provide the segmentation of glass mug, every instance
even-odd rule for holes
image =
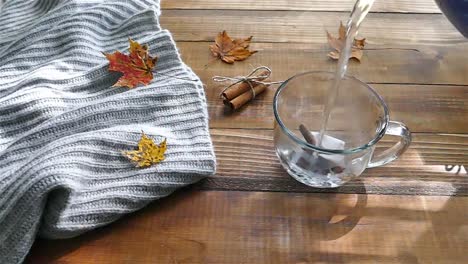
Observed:
[[[404,124],[389,120],[388,108],[382,98],[368,85],[353,77],[345,76],[340,85],[340,89],[330,115],[324,135],[320,146],[306,142],[303,132],[310,133],[317,141],[323,118],[324,107],[327,100],[327,93],[334,79],[334,73],[328,72],[306,72],[294,76],[282,83],[275,94],[273,105],[275,118],[274,143],[277,155],[282,165],[293,178],[307,185],[322,188],[332,188],[340,186],[352,179],[361,175],[365,169],[384,165],[398,158],[408,147],[411,141],[411,133]],[[385,135],[398,136],[398,142],[391,147],[378,153],[374,152],[376,143]]]

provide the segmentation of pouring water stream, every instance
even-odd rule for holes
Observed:
[[[318,138],[317,143],[318,146],[322,146],[322,139],[325,134],[330,116],[332,110],[335,104],[336,99],[339,93],[340,85],[341,81],[347,70],[348,63],[352,50],[353,43],[358,31],[360,25],[369,11],[374,1],[375,0],[357,0],[351,13],[346,25],[346,37],[344,46],[340,54],[334,80],[331,87],[328,89],[324,111],[322,117],[321,127]]]

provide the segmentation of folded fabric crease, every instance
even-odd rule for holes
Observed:
[[[215,159],[208,128],[207,106],[202,83],[194,73],[182,62],[170,33],[160,28],[158,19],[160,12],[158,0],[105,1],[101,0],[5,0],[0,7],[0,263],[22,263],[37,235],[49,238],[69,238],[114,221],[125,214],[140,209],[152,201],[168,195],[175,190],[213,174],[215,170]],[[141,43],[148,43],[151,54],[159,57],[156,71],[160,72],[149,85],[131,89],[112,87],[120,75],[107,71],[108,63],[102,52],[127,51],[129,37]],[[163,162],[147,168],[138,168],[122,155],[122,151],[135,149],[142,131],[157,142],[166,137],[168,146]]]

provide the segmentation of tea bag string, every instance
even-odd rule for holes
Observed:
[[[224,92],[231,87],[237,84],[244,82],[248,84],[251,90],[252,94],[252,99],[254,99],[256,95],[254,87],[252,83],[264,84],[265,85],[280,84],[284,81],[271,82],[267,82],[261,81],[270,77],[272,71],[269,67],[265,66],[260,66],[251,71],[247,76],[238,76],[234,77],[222,76],[215,76],[211,79],[216,82],[231,82],[231,84],[226,87],[220,92],[220,98]],[[258,72],[262,72],[265,71],[268,73],[262,74]]]

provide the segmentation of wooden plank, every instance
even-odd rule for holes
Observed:
[[[374,84],[373,86],[383,97],[390,109],[391,119],[403,122],[409,126],[412,131],[417,132],[452,133],[468,133],[468,109],[467,105],[468,99],[468,86],[441,86],[437,85],[433,86],[419,85],[388,85]],[[274,118],[272,104],[274,94],[273,90],[267,91],[266,94],[259,95],[255,100],[236,112],[229,112],[217,96],[219,89],[208,89],[208,97],[210,120],[210,128],[273,128]]]
[[[468,43],[453,45],[441,46],[393,45],[389,46],[375,45],[370,44],[366,48],[361,63],[351,60],[348,69],[348,74],[355,76],[365,82],[370,83],[440,84],[461,85],[468,85],[468,47]],[[258,50],[258,52],[246,60],[232,65],[224,63],[218,60],[214,61],[208,48],[211,43],[205,42],[178,42],[177,44],[183,59],[201,78],[210,88],[217,84],[210,81],[214,75],[235,76],[246,75],[255,67],[263,65],[270,67],[273,71],[272,79],[276,81],[285,80],[296,74],[307,71],[334,71],[337,63],[325,55],[331,50],[327,44],[315,44],[255,43],[251,45],[252,50]],[[326,41],[325,33],[323,32],[323,41]]]
[[[423,195],[468,195],[468,135],[414,134],[412,145],[400,159],[383,167],[366,170],[360,178],[337,189],[318,189],[309,187],[297,182],[286,173],[279,163],[274,150],[272,130],[218,129],[211,129],[211,133],[217,158],[217,173],[214,177],[204,180],[196,186],[200,189],[240,190],[258,191],[319,192],[394,194]],[[389,147],[394,139],[385,137],[377,146],[377,151]]]
[[[183,1],[162,1],[162,9],[209,9],[242,10],[272,10],[295,11],[335,11],[350,12],[356,0],[329,0],[325,1],[321,0],[245,0],[241,1],[221,0],[187,0]],[[375,1],[370,11],[373,12],[426,13],[440,13],[440,10],[434,1],[420,0],[409,1],[407,0],[387,0],[385,1]]]
[[[468,197],[351,195],[270,193],[260,192],[185,192],[181,191],[113,224],[74,239],[54,241],[41,240],[37,241],[26,263],[78,263],[82,264],[101,263],[218,263],[430,263],[467,263],[468,233],[467,215],[468,207]]]
[[[348,14],[341,12],[316,12],[292,11],[249,11],[227,10],[166,10],[161,17],[162,26],[170,30],[177,41],[211,41],[219,31],[226,30],[233,36],[237,37],[253,35],[255,42],[272,42],[325,43],[326,39],[324,35],[325,30],[336,31],[340,20],[346,21]],[[450,23],[442,14],[412,14],[370,13],[364,22],[359,32],[372,44],[390,45],[401,44],[408,44],[417,45],[466,43],[465,39]]]
[[[414,132],[468,133],[467,119],[468,85],[468,63],[468,44],[463,44],[450,47],[433,46],[421,48],[417,50],[402,47],[392,49],[378,48],[367,50],[361,63],[352,61],[349,67],[349,73],[372,85],[384,98],[390,107],[392,119],[405,122]],[[253,48],[261,50],[245,62],[238,62],[235,66],[216,61],[204,67],[212,58],[208,50],[208,43],[182,42],[178,44],[183,59],[200,77],[206,85],[206,92],[208,100],[212,128],[272,128],[273,121],[272,104],[274,88],[261,95],[253,102],[236,113],[228,113],[218,96],[224,84],[216,83],[211,80],[214,75],[233,76],[245,75],[256,66],[265,65],[269,66],[273,71],[272,80],[277,81],[286,79],[300,72],[317,70],[334,71],[336,63],[325,56],[329,49],[323,45],[316,45],[306,49],[300,44],[253,44]],[[429,85],[408,85],[411,83],[420,83]],[[394,84],[371,84],[373,83],[396,83]],[[435,84],[451,84],[449,85],[433,85]],[[460,84],[467,86],[456,86]]]

